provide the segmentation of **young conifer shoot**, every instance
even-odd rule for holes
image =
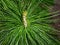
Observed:
[[[56,33],[57,29],[56,29],[50,25],[53,23],[56,23],[54,22],[58,20],[53,19],[51,19],[59,14],[56,14],[60,11],[52,12],[50,12],[51,7],[54,5],[54,0],[0,0],[0,45],[60,45],[60,40],[57,38]]]

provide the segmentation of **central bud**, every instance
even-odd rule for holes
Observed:
[[[23,22],[26,29],[27,25],[27,21],[26,17],[27,15],[27,11],[23,11]]]

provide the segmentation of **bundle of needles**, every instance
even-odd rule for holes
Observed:
[[[54,4],[54,0],[0,0],[0,45],[60,45],[60,40],[54,35],[56,35],[56,31],[58,31],[53,27],[50,25],[56,21],[57,20],[54,20],[50,19],[56,16],[57,16],[58,11],[54,12],[50,12],[51,6],[55,5]]]

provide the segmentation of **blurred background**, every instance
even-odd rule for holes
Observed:
[[[57,35],[60,40],[60,12],[59,12],[59,16],[53,17],[55,19],[59,19],[58,21],[51,25],[55,28],[58,29]],[[60,11],[60,0],[55,0],[55,4],[52,8],[52,11],[56,11]]]

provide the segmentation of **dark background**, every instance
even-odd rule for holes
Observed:
[[[54,0],[55,1],[55,5],[52,7],[52,11],[57,11],[57,10],[60,11],[60,0]],[[58,38],[60,39],[60,20],[59,20],[53,24],[52,25],[55,28],[58,29],[57,36],[58,36]],[[59,16],[53,17],[54,19],[60,19],[60,15]],[[60,13],[59,13],[60,14]]]

